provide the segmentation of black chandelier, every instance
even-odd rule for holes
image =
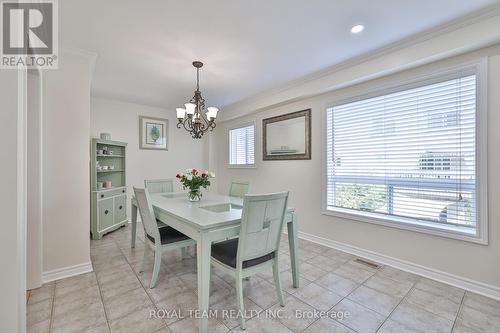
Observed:
[[[208,107],[205,113],[202,112],[205,108],[205,101],[199,89],[199,71],[203,64],[201,61],[195,61],[191,64],[196,68],[197,74],[197,83],[193,98],[189,102],[185,104],[185,108],[176,108],[178,121],[177,128],[181,128],[182,127],[191,134],[192,138],[199,139],[209,130],[211,131],[216,127],[215,120],[219,109],[216,107]]]

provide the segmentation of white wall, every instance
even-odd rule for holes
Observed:
[[[198,140],[192,139],[185,130],[176,128],[177,121],[175,111],[103,98],[92,98],[91,111],[91,135],[97,137],[103,132],[110,133],[112,140],[128,142],[126,163],[127,167],[126,175],[129,188],[129,195],[133,193],[132,186],[144,187],[144,179],[159,179],[174,178],[177,173],[193,167],[199,169],[208,167],[207,151],[205,139]],[[148,116],[169,119],[168,151],[158,150],[139,150],[139,116]],[[175,188],[180,189],[179,181],[174,181]]]
[[[45,280],[57,277],[58,270],[65,270],[72,267],[76,269],[75,273],[82,272],[75,268],[89,269],[90,257],[90,190],[89,169],[90,105],[90,82],[94,59],[92,55],[73,51],[61,51],[59,61],[59,69],[44,72],[43,77],[43,183],[43,267]]]
[[[500,292],[500,266],[498,262],[500,249],[500,175],[496,170],[500,170],[500,93],[500,45],[429,65],[336,91],[326,94],[289,103],[219,124],[211,145],[214,156],[212,163],[215,167],[218,175],[224,174],[218,181],[218,192],[227,192],[231,179],[250,180],[252,193],[290,190],[290,205],[296,207],[298,214],[300,231],[346,244],[449,274],[487,284]],[[489,217],[489,242],[487,246],[414,232],[322,215],[322,152],[324,146],[322,140],[324,103],[383,84],[399,81],[422,72],[483,56],[488,56],[488,76],[489,80],[488,97],[489,112],[488,125]],[[305,109],[312,108],[312,159],[301,161],[262,161],[262,119]],[[256,169],[228,169],[227,129],[232,126],[256,120]]]
[[[24,167],[23,161],[18,159],[18,153],[23,144],[23,138],[18,136],[23,126],[23,119],[18,119],[18,101],[17,70],[2,70],[0,76],[0,99],[2,104],[0,114],[0,138],[2,145],[0,152],[0,184],[0,206],[2,213],[0,240],[0,263],[1,267],[0,282],[0,332],[25,332],[25,303],[20,292],[24,290],[25,284],[25,278],[22,273],[25,260],[22,249],[24,245],[19,242],[19,233],[23,232],[25,221],[22,211],[22,191],[18,191],[18,182],[23,180]]]

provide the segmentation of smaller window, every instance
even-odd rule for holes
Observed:
[[[229,130],[229,167],[253,167],[255,163],[255,156],[254,152],[255,142],[254,138],[255,136],[255,126],[254,124],[242,127],[233,128]]]

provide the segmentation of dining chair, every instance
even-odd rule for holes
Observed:
[[[254,195],[244,195],[241,224],[239,237],[213,244],[211,250],[211,263],[235,277],[236,283],[237,298],[239,310],[244,314],[243,280],[264,270],[272,267],[275,285],[280,305],[284,307],[284,301],[279,271],[279,247],[287,205],[288,192]],[[240,319],[240,326],[243,331],[246,327],[244,315]]]
[[[249,182],[239,181],[232,181],[231,186],[230,184],[229,196],[243,198],[249,191]]]
[[[145,243],[144,253],[142,263],[139,271],[143,273],[149,252],[151,249],[154,254],[154,263],[153,272],[150,284],[150,288],[154,288],[156,285],[160,269],[162,252],[180,248],[183,249],[189,246],[197,244],[194,240],[173,228],[169,226],[164,226],[160,228],[154,214],[153,208],[150,202],[148,190],[134,187],[135,197],[137,201],[140,215],[142,220],[142,224],[144,229]]]
[[[148,191],[150,194],[157,193],[173,192],[173,180],[171,179],[151,179],[149,180],[144,180],[145,187]]]

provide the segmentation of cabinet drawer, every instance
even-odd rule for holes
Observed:
[[[109,227],[113,225],[114,224],[113,213],[113,198],[108,199],[102,200],[98,202],[98,212],[99,222],[98,220],[99,231],[100,231]]]
[[[97,199],[100,200],[108,198],[119,195],[126,194],[126,189],[125,187],[123,188],[114,189],[110,190],[98,191],[97,194]]]
[[[120,196],[116,196],[114,199],[114,222],[117,223],[124,221],[126,218],[126,200],[127,196],[126,195],[122,195]]]

